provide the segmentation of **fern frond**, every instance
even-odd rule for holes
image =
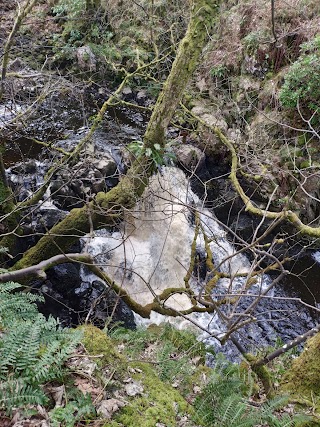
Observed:
[[[48,402],[48,398],[40,388],[33,387],[25,382],[21,379],[14,379],[1,384],[0,387],[0,408],[6,410],[10,414],[13,407],[25,406],[29,404],[38,405],[43,405]]]
[[[13,292],[22,286],[13,282],[8,282],[0,285],[0,321],[1,325],[5,327],[9,326],[18,319],[18,321],[32,319],[38,316],[38,310],[35,302],[43,302],[44,298],[42,296],[36,295],[29,293],[25,294],[21,292]]]
[[[10,281],[8,282],[2,283],[0,287],[0,294],[4,293],[5,292],[10,292],[14,290],[18,289],[22,286],[20,284]]]

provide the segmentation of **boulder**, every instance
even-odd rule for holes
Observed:
[[[94,160],[92,164],[95,169],[101,173],[104,177],[108,177],[112,175],[116,172],[117,168],[116,162],[110,157],[111,158],[106,158]]]
[[[81,283],[80,272],[80,268],[79,264],[75,263],[62,263],[64,264],[57,265],[47,270],[47,277],[50,281],[56,291],[60,293],[65,297],[70,294],[74,294],[74,290],[80,287]]]
[[[96,71],[96,58],[90,47],[91,46],[86,45],[85,46],[79,47],[76,52],[76,54],[78,62],[79,67],[83,70],[88,71]]]
[[[205,154],[198,148],[190,144],[184,144],[175,149],[175,154],[178,162],[186,169],[190,171],[194,171],[199,169],[204,166],[205,160]]]
[[[131,310],[114,291],[107,286],[100,280],[96,280],[91,283],[87,282],[82,282],[79,287],[74,290],[75,296],[73,303],[73,308],[82,311],[85,317],[90,309],[90,319],[91,323],[99,327],[104,327],[107,321],[112,324],[120,322],[123,326],[129,329],[135,329],[136,326],[133,313]],[[75,304],[79,304],[76,308]]]

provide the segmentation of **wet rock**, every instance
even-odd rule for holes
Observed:
[[[23,162],[17,164],[11,168],[11,172],[15,174],[33,174],[37,172],[37,164],[35,160],[34,159],[30,159],[29,161]]]
[[[111,323],[111,324],[120,322],[125,327],[131,329],[135,329],[136,325],[135,324],[133,312],[131,310],[111,288],[107,287],[101,280],[94,280],[91,285],[87,282],[82,282],[80,286],[74,291],[78,303],[78,307],[84,314],[85,317],[90,309],[90,321],[95,325],[99,327],[104,327],[107,321]]]
[[[95,160],[93,163],[93,167],[97,169],[104,177],[113,175],[116,171],[117,167],[116,162],[111,158],[104,158],[106,159]]]
[[[91,158],[85,158],[77,163],[72,169],[67,168],[58,172],[52,182],[51,187],[52,197],[60,208],[69,210],[78,207],[82,206],[96,194],[101,191],[106,191],[107,187],[111,187],[117,183],[117,179],[115,182],[106,182],[105,178],[116,178],[117,170],[117,163],[111,156],[106,153],[104,158],[93,159]]]
[[[106,189],[106,184],[104,180],[95,180],[92,184],[92,190],[96,195],[99,192],[105,191]]]
[[[132,101],[134,96],[133,93],[132,89],[129,87],[125,87],[122,91],[122,98],[126,101]]]
[[[80,298],[85,298],[89,297],[92,292],[92,287],[90,282],[82,282],[80,287],[75,289],[75,295]]]
[[[47,317],[52,316],[59,319],[62,325],[63,326],[67,327],[75,324],[75,320],[72,311],[68,306],[68,302],[65,297],[62,293],[57,292],[54,285],[47,279],[43,284],[37,282],[33,284],[33,289],[35,289],[43,295],[45,302],[37,304],[40,312]]]
[[[136,100],[138,104],[144,106],[146,103],[148,99],[147,94],[145,90],[141,90],[137,93],[136,98]]]
[[[198,148],[190,144],[185,144],[179,146],[175,151],[175,153],[177,160],[183,167],[189,171],[195,171],[203,167],[205,162],[205,154]]]
[[[80,274],[80,266],[76,263],[65,263],[63,264],[57,265],[47,271],[47,277],[50,281],[53,286],[55,290],[59,292],[65,296],[68,295],[73,294],[75,289],[79,287],[81,283]]]
[[[236,218],[235,219],[231,225],[231,229],[235,232],[242,238],[247,241],[249,241],[253,234],[255,224],[253,219],[250,215],[243,214],[242,215]]]
[[[58,209],[41,209],[41,211],[36,213],[36,214],[32,219],[31,225],[33,232],[41,233],[45,233],[49,230],[56,224],[67,216],[68,212]]]

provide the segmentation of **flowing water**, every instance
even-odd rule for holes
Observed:
[[[135,209],[125,214],[125,219],[116,230],[96,230],[92,236],[82,239],[85,250],[89,251],[110,277],[120,285],[138,302],[143,305],[150,302],[166,288],[183,288],[185,277],[190,265],[191,247],[195,234],[195,211],[199,216],[203,228],[196,240],[197,264],[189,283],[196,292],[200,292],[211,275],[205,267],[206,249],[204,235],[208,238],[214,264],[220,272],[228,274],[232,279],[220,279],[212,294],[218,300],[226,293],[243,293],[247,283],[245,275],[250,273],[252,265],[244,254],[238,254],[228,238],[228,234],[216,220],[213,212],[205,208],[196,194],[191,191],[190,182],[180,169],[173,167],[164,167],[152,178],[149,185]],[[290,339],[314,326],[315,319],[306,308],[292,300],[264,299],[254,313],[257,321],[247,327],[238,335],[238,339],[248,346],[263,346],[274,343],[279,335],[284,341]],[[99,150],[111,153],[118,163],[118,170],[122,171],[119,146],[140,138],[144,128],[144,117],[139,113],[122,109],[117,112],[109,114],[94,138],[95,147]],[[297,296],[314,303],[320,302],[320,295],[318,278],[320,270],[319,253],[315,252],[313,256],[297,261],[293,268],[300,272],[305,269],[305,277],[298,279],[310,290],[308,295],[301,293],[302,286],[297,285],[291,275],[269,295],[275,297],[286,297]],[[204,313],[191,315],[192,324],[184,318],[167,319],[182,327],[196,323],[206,330],[217,336],[223,334],[225,326],[221,320],[211,314]],[[241,298],[238,308],[241,312],[252,303],[253,294],[259,294],[270,284],[271,278],[264,275],[256,277],[256,282],[246,297]],[[179,311],[191,307],[191,302],[185,293],[179,293],[165,300],[165,305]],[[60,141],[60,146],[69,150],[87,129],[80,128],[80,121],[67,138]],[[37,172],[33,174],[36,188],[42,183],[46,163],[36,161]],[[8,173],[11,181],[18,180],[27,192],[34,191],[34,187],[28,187],[25,175],[13,174],[9,168]],[[164,316],[152,312],[151,318],[146,320],[136,316],[137,324],[158,323],[164,321]],[[19,153],[28,158],[38,156],[30,154],[30,142],[27,148],[22,142],[19,146]],[[11,166],[17,160],[9,146],[7,153],[7,165]],[[84,282],[93,282],[97,278],[83,269],[82,278]],[[225,313],[230,314],[234,308],[230,305],[225,307]],[[208,334],[202,331],[202,339],[208,338]],[[233,350],[227,347],[227,352],[233,356]],[[240,273],[245,277],[237,277]]]
[[[202,274],[196,267],[189,282],[195,293],[201,293],[211,276],[209,271],[203,272],[206,252],[204,235],[209,240],[214,264],[220,272],[228,274],[230,278],[220,279],[213,291],[213,298],[218,302],[225,294],[242,293],[247,295],[240,298],[236,310],[233,304],[223,306],[222,310],[227,316],[234,312],[243,312],[254,301],[254,295],[259,295],[271,284],[271,278],[266,275],[260,275],[255,278],[255,284],[247,290],[252,265],[245,255],[239,254],[229,241],[227,233],[216,220],[213,213],[203,207],[200,200],[191,190],[189,181],[180,169],[173,167],[164,167],[157,175],[153,176],[141,199],[116,231],[100,230],[83,240],[86,250],[90,252],[109,277],[122,287],[134,300],[143,305],[150,303],[166,288],[184,288],[184,278],[190,266],[191,247],[195,234],[194,214],[198,213],[202,230],[196,238],[196,254],[198,260],[202,260]],[[258,320],[244,329],[245,338],[240,334],[237,338],[248,347],[264,346],[274,343],[280,335],[284,340],[293,338],[298,334],[313,326],[313,319],[308,315],[296,317],[292,325],[292,314],[299,310],[299,306],[291,301],[288,313],[282,300],[280,304],[277,299],[266,299],[250,314]],[[146,320],[136,315],[136,323],[145,325],[170,321],[180,328],[200,326],[201,338],[218,348],[216,337],[222,337],[226,329],[225,323],[215,315],[205,313],[188,315],[187,317],[168,318],[153,312],[150,318]],[[165,300],[165,306],[179,311],[188,309],[193,305],[185,293],[178,293]],[[236,354],[230,345],[222,349],[234,358]],[[96,280],[94,276],[83,273],[85,282]],[[279,294],[273,290],[268,293],[268,297],[275,297]]]

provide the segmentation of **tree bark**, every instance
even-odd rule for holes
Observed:
[[[14,269],[19,269],[34,265],[57,254],[64,252],[81,236],[89,232],[89,214],[94,228],[112,225],[121,218],[123,211],[133,208],[148,183],[148,179],[154,170],[149,158],[141,157],[135,162],[126,175],[117,186],[107,193],[99,193],[89,205],[79,209],[73,209],[65,219],[54,227],[33,247],[26,252],[22,259],[15,264]],[[146,148],[159,144],[163,147],[165,143],[165,131],[181,99],[188,81],[195,69],[216,11],[218,6],[212,4],[212,0],[195,0],[192,8],[192,12],[187,31],[181,42],[169,76],[156,103],[144,136],[144,142]]]

